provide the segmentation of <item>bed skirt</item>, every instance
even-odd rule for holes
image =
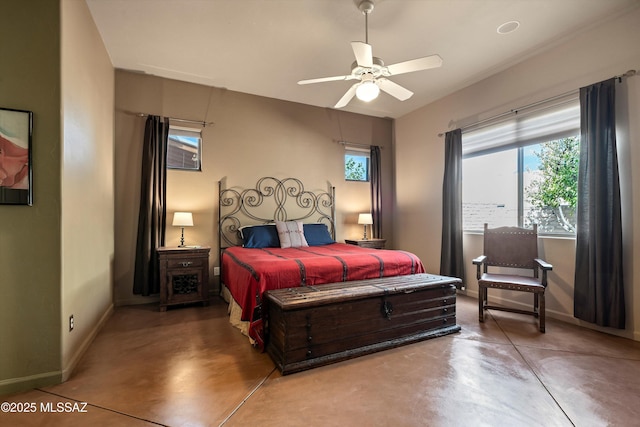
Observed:
[[[223,284],[221,284],[221,295],[228,304],[228,308],[229,322],[235,327],[240,330],[240,332],[248,338],[250,343],[254,346],[256,345],[256,341],[252,339],[249,335],[248,330],[249,332],[250,321],[241,321],[242,308],[233,298],[227,287]]]

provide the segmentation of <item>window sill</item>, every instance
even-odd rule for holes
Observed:
[[[575,240],[577,235],[572,235],[554,234],[548,233],[550,234],[546,234],[539,233],[537,237],[544,239],[548,239],[571,240]],[[476,230],[464,230],[463,233],[465,235],[475,235],[482,236],[484,231]]]

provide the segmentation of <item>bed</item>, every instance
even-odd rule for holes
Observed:
[[[264,343],[262,324],[261,305],[264,293],[270,290],[423,273],[424,266],[417,256],[407,251],[371,249],[335,242],[335,188],[330,186],[328,190],[312,191],[306,190],[302,182],[295,178],[278,179],[271,177],[265,177],[258,180],[255,186],[244,189],[235,187],[227,188],[225,180],[219,183],[219,233],[222,289],[223,295],[229,303],[230,321],[252,339],[253,344],[261,348]]]

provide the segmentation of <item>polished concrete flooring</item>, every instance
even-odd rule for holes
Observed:
[[[228,322],[225,303],[215,301],[211,306],[178,307],[161,314],[155,306],[119,307],[79,363],[70,379],[62,384],[15,395],[0,397],[0,401],[34,403],[38,411],[24,414],[0,413],[0,426],[352,426],[640,426],[640,343],[615,337],[549,319],[546,334],[539,334],[533,317],[491,311],[482,325],[477,320],[477,300],[459,295],[457,309],[461,332],[282,377],[267,354],[257,352]],[[47,408],[71,409],[77,412],[46,412]]]

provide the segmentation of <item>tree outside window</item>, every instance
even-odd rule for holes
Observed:
[[[533,209],[529,210],[525,223],[537,223],[540,230],[544,232],[557,232],[559,227],[566,232],[575,233],[576,227],[577,186],[579,158],[579,136],[574,136],[540,144],[538,149],[533,152],[539,162],[535,177],[525,190],[527,198]]]
[[[354,154],[346,153],[345,156],[345,180],[352,181],[369,181],[369,156],[362,154]]]

